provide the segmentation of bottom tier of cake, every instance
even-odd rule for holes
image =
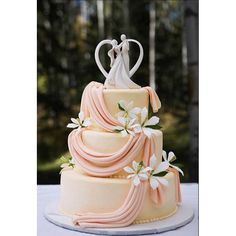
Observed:
[[[111,212],[118,209],[122,204],[124,202],[130,187],[131,181],[127,179],[111,178],[100,178],[88,176],[74,170],[67,170],[62,172],[61,179],[61,192],[59,205],[59,209],[63,214],[71,216],[77,213],[84,213],[89,212],[100,213]],[[145,201],[142,209],[134,223],[143,223],[157,220],[168,217],[176,212],[177,208],[175,197],[176,188],[174,178],[175,178],[173,173],[168,173],[165,177],[169,183],[168,187],[165,188],[164,195],[164,200],[162,204],[156,205],[151,199],[149,190],[147,191]]]

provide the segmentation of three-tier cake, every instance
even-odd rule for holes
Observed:
[[[95,53],[95,58],[99,68],[106,78],[104,85],[97,82],[92,82],[87,85],[82,96],[80,111],[77,118],[71,118],[72,123],[69,123],[67,127],[73,129],[68,138],[68,145],[71,157],[68,161],[62,165],[61,178],[61,192],[59,206],[61,213],[73,217],[74,224],[83,227],[123,227],[135,223],[145,223],[165,218],[175,213],[181,200],[179,177],[179,172],[184,173],[172,163],[176,159],[173,152],[166,153],[163,149],[163,135],[160,129],[157,113],[161,105],[160,101],[155,91],[149,87],[141,87],[133,82],[130,78],[140,66],[143,56],[143,50],[141,45],[138,41],[131,39],[126,39],[126,35],[122,35],[120,44],[115,40],[104,40],[98,44]],[[111,68],[109,72],[104,71],[99,59],[99,48],[105,44],[109,44],[113,47],[108,52]],[[129,46],[130,42],[139,44],[140,55],[132,70],[129,66]]]

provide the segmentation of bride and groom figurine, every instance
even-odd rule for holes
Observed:
[[[110,89],[114,88],[119,89],[137,89],[142,87],[133,82],[130,78],[136,71],[140,65],[142,61],[143,57],[143,49],[141,44],[137,41],[133,39],[127,39],[123,33],[121,36],[121,41],[120,45],[116,40],[104,40],[99,43],[96,48],[95,53],[95,59],[98,66],[101,71],[106,78],[104,85],[106,88]],[[111,44],[112,48],[108,51],[108,55],[110,58],[110,66],[111,68],[108,74],[101,64],[99,57],[99,49],[105,44]],[[130,71],[129,62],[129,42],[133,42],[139,45],[140,54],[138,59],[136,63]]]

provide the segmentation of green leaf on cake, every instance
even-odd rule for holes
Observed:
[[[74,168],[75,164],[71,163],[69,163],[68,166]]]
[[[160,129],[163,127],[158,124],[155,125],[149,126],[145,126],[145,127],[159,130]]]
[[[155,176],[161,177],[165,176],[168,172],[165,171],[155,174],[152,175]]]
[[[139,173],[141,170],[144,164],[143,161],[140,161],[138,165],[137,172]]]
[[[112,130],[117,133],[119,133],[123,130],[116,129]]]
[[[139,167],[140,165],[142,167],[144,164],[143,160],[142,162],[141,160],[139,163]]]
[[[125,111],[125,109],[121,106],[119,102],[118,101],[118,106],[120,110]]]

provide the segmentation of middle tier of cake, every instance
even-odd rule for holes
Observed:
[[[105,132],[90,130],[85,130],[82,134],[82,139],[84,144],[90,149],[96,152],[107,154],[114,153],[121,149],[128,141],[130,134],[125,137],[124,137],[119,133],[113,133]],[[160,163],[162,159],[163,141],[163,136],[161,131],[159,130],[154,130],[155,142],[155,154],[157,158],[157,163],[159,164]],[[119,170],[121,171],[113,176],[114,177],[122,177],[127,176],[127,173],[122,170]],[[137,156],[135,159],[136,163],[142,160],[142,156],[143,152],[142,150]]]

